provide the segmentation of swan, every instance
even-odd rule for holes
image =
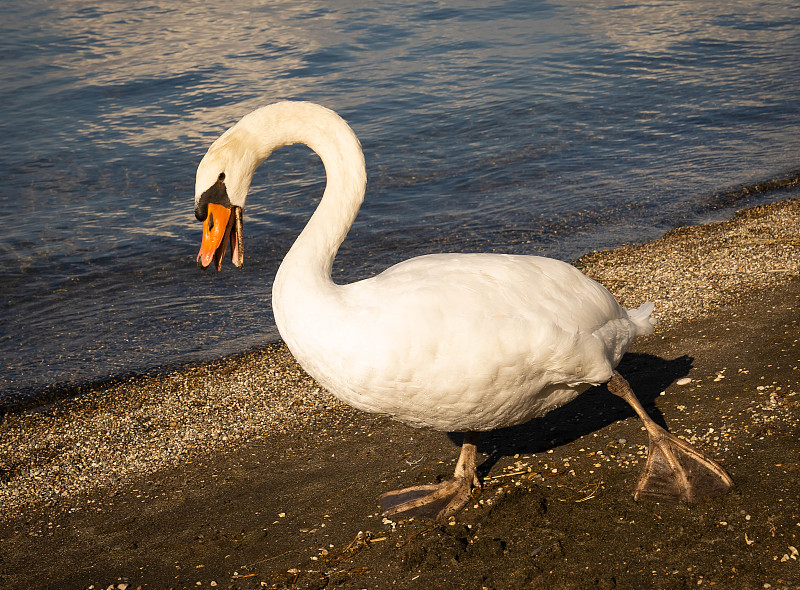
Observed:
[[[348,284],[335,284],[331,278],[332,263],[363,202],[366,185],[365,161],[359,141],[348,124],[333,111],[313,103],[283,101],[252,111],[213,142],[196,170],[195,217],[203,223],[203,239],[196,263],[204,269],[214,262],[218,271],[229,243],[233,265],[243,265],[242,213],[254,171],[276,148],[297,143],[305,144],[320,156],[328,179],[320,203],[279,267],[273,284],[272,299],[275,320],[282,338],[302,368],[335,396],[358,409],[387,416],[412,426],[465,434],[453,478],[440,484],[416,486],[383,494],[379,501],[385,516],[446,518],[462,508],[480,483],[476,471],[478,433],[524,423],[570,401],[591,386],[607,383],[610,391],[626,400],[640,417],[649,435],[649,457],[633,497],[692,502],[702,497],[723,493],[733,482],[721,466],[653,422],[615,367],[633,340],[653,330],[652,303],[626,312],[606,289],[567,263],[537,256],[490,254],[432,254],[406,260],[373,277]]]

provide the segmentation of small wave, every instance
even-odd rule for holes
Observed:
[[[770,193],[800,186],[800,168],[766,180],[734,186],[712,195],[705,204],[704,209],[709,210],[721,209],[734,207],[743,201],[758,197],[763,197]]]

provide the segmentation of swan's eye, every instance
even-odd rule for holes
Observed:
[[[219,174],[218,180],[220,181],[224,181],[225,179],[225,173],[223,172]]]

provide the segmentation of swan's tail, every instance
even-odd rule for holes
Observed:
[[[646,302],[637,308],[632,310],[627,310],[628,317],[633,322],[637,329],[637,336],[644,335],[652,333],[654,327],[657,323],[657,319],[651,316],[654,309],[654,304],[651,302]]]

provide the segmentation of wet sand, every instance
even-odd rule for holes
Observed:
[[[595,388],[564,407],[525,425],[486,434],[479,443],[485,486],[468,509],[447,523],[392,522],[378,515],[376,499],[384,491],[450,476],[458,453],[459,436],[415,429],[351,410],[320,390],[296,365],[281,343],[238,357],[150,376],[132,377],[84,388],[79,395],[37,408],[18,408],[5,414],[0,425],[0,587],[5,588],[335,588],[689,588],[800,588],[800,328],[800,199],[746,210],[722,223],[678,229],[649,244],[588,255],[576,263],[630,307],[652,299],[661,322],[655,334],[636,343],[619,367],[655,420],[717,459],[732,475],[737,487],[725,496],[691,506],[633,502],[631,496],[646,453],[646,436],[629,407],[602,388]]]

